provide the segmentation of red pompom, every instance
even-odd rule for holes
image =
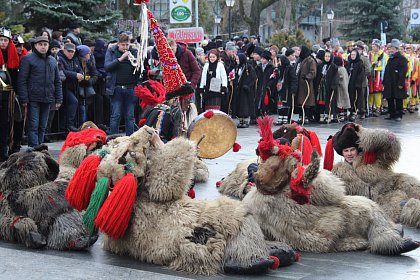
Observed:
[[[85,210],[88,207],[91,195],[95,187],[96,178],[97,170],[102,159],[102,157],[95,155],[91,155],[84,159],[74,174],[69,183],[65,193],[65,196],[71,206],[79,211]]]
[[[331,171],[333,167],[334,159],[333,139],[333,137],[332,136],[327,142],[325,150],[324,164],[323,165],[324,169],[327,170]]]
[[[270,259],[274,261],[272,265],[269,268],[272,270],[277,270],[280,266],[280,261],[277,257],[273,256],[269,256],[268,259]]]
[[[108,235],[114,239],[119,239],[124,235],[129,223],[133,209],[137,194],[137,181],[132,173],[127,173],[122,179],[118,181],[114,187],[114,189],[104,203],[99,212],[95,220],[95,225]]]
[[[144,126],[147,120],[146,118],[142,118],[144,119],[140,119],[139,124],[140,127]]]
[[[195,192],[194,188],[190,188],[187,194],[191,199],[194,199],[195,197]]]
[[[221,185],[223,181],[221,180],[219,181],[217,181],[216,184],[216,188],[219,188]]]
[[[265,92],[265,94],[263,102],[265,106],[268,106],[269,104],[269,99],[268,92]]]
[[[234,143],[233,148],[233,152],[237,152],[241,149],[241,145],[237,143]]]
[[[208,111],[204,113],[204,117],[208,119],[212,118],[214,116],[214,112],[211,110]]]
[[[376,162],[377,158],[377,156],[375,152],[371,152],[367,151],[364,154],[364,164],[372,164]]]

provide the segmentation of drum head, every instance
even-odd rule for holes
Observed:
[[[213,159],[221,156],[228,152],[232,147],[236,140],[237,134],[237,128],[235,122],[226,114],[220,111],[214,110],[214,114],[213,117],[209,118],[204,117],[205,112],[201,114],[193,121],[189,127],[187,136],[191,140],[197,143],[199,147],[198,156],[202,158]]]

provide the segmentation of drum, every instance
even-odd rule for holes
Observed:
[[[212,110],[213,115],[209,118],[205,116],[206,112],[202,113],[194,119],[188,128],[187,137],[198,144],[199,150],[198,155],[200,158],[213,159],[222,156],[230,150],[236,141],[237,133],[237,127],[234,121],[226,114],[217,110]]]

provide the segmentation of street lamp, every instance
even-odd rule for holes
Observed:
[[[331,41],[332,35],[332,22],[334,18],[334,12],[331,8],[327,13],[327,18],[329,21],[329,35]]]
[[[216,31],[216,35],[218,35],[218,31],[219,33],[218,29],[222,19],[222,17],[218,15],[215,16]]]
[[[229,41],[231,38],[231,31],[232,33],[231,26],[231,9],[234,5],[235,4],[235,0],[226,0],[226,5],[229,9],[229,27],[228,25],[229,32]]]

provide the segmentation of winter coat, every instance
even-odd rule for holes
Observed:
[[[368,56],[362,55],[360,57],[363,63],[364,68],[364,72],[365,78],[363,80],[362,87],[365,88],[368,86],[368,78],[369,78],[371,74],[371,70],[372,66]]]
[[[337,102],[337,106],[338,108],[347,109],[351,107],[350,102],[348,89],[349,77],[347,71],[343,66],[339,66],[337,72],[337,86],[336,90]]]
[[[385,98],[389,98],[404,99],[409,96],[407,96],[407,89],[405,84],[406,76],[408,70],[408,66],[407,59],[397,51],[392,57],[390,54],[385,70],[384,77],[382,82],[384,87],[383,96]]]
[[[118,45],[113,45],[115,46],[110,46],[107,51],[105,57],[105,61],[104,68],[107,73],[106,84],[106,91],[107,95],[113,95],[116,86],[117,76],[117,71],[119,63],[117,54],[118,50]],[[137,54],[137,50],[130,48],[129,50],[132,54],[135,58]],[[134,66],[133,69],[134,71]]]
[[[106,50],[107,52],[107,47],[105,41],[101,39],[97,39],[96,42],[94,54],[96,65],[97,70],[101,75],[102,79],[106,77],[106,72],[104,68],[105,58]]]
[[[317,74],[317,65],[316,60],[311,56],[307,56],[298,66],[298,86],[297,101],[297,105],[301,106],[310,107],[315,106],[315,97],[314,92],[313,81]],[[309,95],[308,92],[308,83],[309,85]]]
[[[283,105],[288,107],[292,106],[292,101],[291,103],[292,97],[296,95],[298,88],[298,81],[295,67],[291,65],[289,60],[285,57],[281,57],[281,66],[278,66],[277,73],[278,79],[278,83],[280,83],[277,88],[279,96],[279,100]]]
[[[78,58],[75,56],[70,60],[66,57],[62,50],[60,51],[58,55],[59,59],[59,65],[60,69],[65,73],[66,79],[64,83],[65,87],[65,89],[72,91],[76,91],[78,87],[78,83],[77,76],[78,73],[83,74],[83,71],[80,65]]]
[[[255,112],[257,112],[257,115],[261,115],[261,113],[266,112],[271,108],[270,104],[271,105],[276,103],[274,97],[275,99],[275,87],[270,87],[269,81],[273,74],[275,69],[273,65],[269,62],[266,66],[264,70],[262,64],[260,64],[256,67],[257,83],[257,87],[255,103]]]
[[[357,89],[361,89],[363,86],[364,79],[366,79],[365,73],[365,69],[363,63],[364,62],[360,59],[360,55],[357,53],[356,59],[354,60],[349,59],[346,63],[346,68],[349,75],[349,92],[353,92]]]
[[[187,81],[189,81],[194,89],[195,88],[196,88],[198,84],[201,74],[201,70],[195,57],[192,52],[188,49],[186,45],[178,42],[177,47],[176,56],[178,63],[186,77]]]
[[[18,77],[18,90],[19,100],[22,104],[26,104],[29,102],[33,102],[50,103],[61,104],[63,101],[62,84],[59,75],[59,71],[56,59],[49,55],[49,53],[44,57],[35,50],[30,54],[23,57],[21,61]]]
[[[221,91],[217,92],[213,92],[209,90],[209,86],[210,82],[207,81],[209,67],[209,63],[208,62],[204,65],[203,69],[199,88],[204,90],[203,94],[203,98],[210,97],[221,97]],[[226,74],[224,66],[222,62],[217,62],[215,77],[215,78],[220,79],[221,79],[221,87],[227,87],[227,74]]]
[[[243,66],[235,68],[235,78],[233,82],[232,105],[232,115],[241,118],[245,118],[249,117],[253,115],[255,94],[256,74],[254,68],[247,62]]]

